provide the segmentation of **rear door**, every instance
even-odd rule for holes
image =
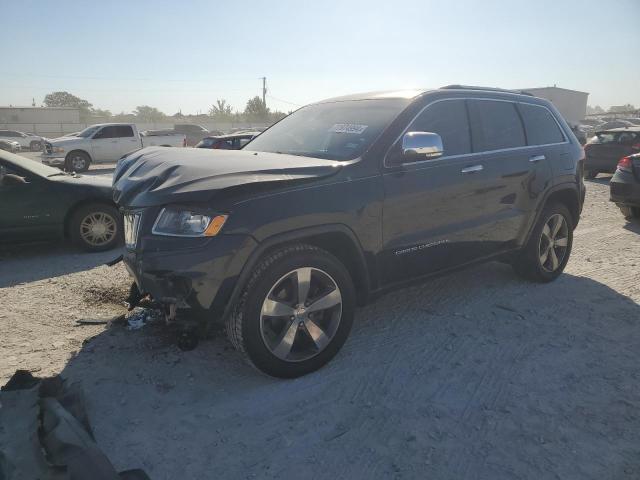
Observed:
[[[129,125],[110,125],[101,128],[93,137],[91,143],[94,161],[101,162],[114,162],[127,153],[138,148],[138,139],[134,135],[133,128]]]

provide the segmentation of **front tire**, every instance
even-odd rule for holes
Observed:
[[[256,368],[269,375],[282,378],[294,378],[314,371],[322,367],[334,357],[347,339],[352,326],[356,302],[353,282],[345,266],[332,254],[316,247],[301,244],[283,248],[263,258],[256,267],[233,312],[227,320],[226,329],[230,341],[246,358]]]
[[[568,209],[564,204],[554,203],[545,207],[535,226],[528,242],[513,262],[513,267],[517,274],[531,281],[546,283],[555,280],[563,271],[569,259],[572,246],[573,234],[573,219]]]
[[[108,250],[117,246],[123,237],[123,224],[121,216],[117,209],[113,206],[102,204],[90,204],[81,207],[76,210],[71,217],[68,226],[69,235],[73,243],[80,248],[88,252],[95,252]]]
[[[91,162],[89,155],[84,152],[80,151],[71,151],[65,159],[65,163],[64,167],[65,171],[70,172],[75,172],[80,173],[84,172],[88,170]]]
[[[633,207],[625,205],[622,205],[618,204],[618,206],[625,219],[629,220],[636,219],[640,219],[640,207]]]

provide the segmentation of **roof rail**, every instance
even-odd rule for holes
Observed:
[[[512,93],[526,95],[530,96],[534,96],[533,94],[527,91],[521,90],[513,90],[490,87],[471,86],[454,84],[455,85],[449,85],[441,87],[441,89],[446,89],[455,90],[459,89],[470,90],[490,91],[497,92]]]

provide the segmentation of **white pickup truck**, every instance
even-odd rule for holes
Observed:
[[[182,147],[186,146],[186,138],[184,134],[167,134],[157,135],[138,131],[135,124],[117,123],[91,125],[72,137],[63,137],[45,141],[42,156],[42,163],[47,165],[62,166],[67,171],[83,172],[87,170],[91,163],[115,163],[122,156],[138,149],[149,146]]]

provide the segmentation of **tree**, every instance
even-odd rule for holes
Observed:
[[[154,107],[151,107],[146,105],[142,105],[137,107],[132,113],[139,119],[146,122],[153,122],[160,121],[166,118],[165,114]]]
[[[87,101],[65,91],[58,91],[47,94],[44,99],[44,104],[48,107],[70,107],[79,109],[81,118],[85,118],[89,116],[92,104]]]
[[[226,99],[217,99],[216,104],[212,106],[209,110],[209,115],[216,117],[228,117],[232,115],[232,109],[231,105],[227,104]]]
[[[99,109],[93,109],[92,107],[91,111],[91,115],[95,117],[109,118],[113,116],[111,111],[107,110]]]
[[[262,120],[266,120],[270,112],[259,96],[256,96],[247,102],[244,113],[248,120],[255,119]]]

